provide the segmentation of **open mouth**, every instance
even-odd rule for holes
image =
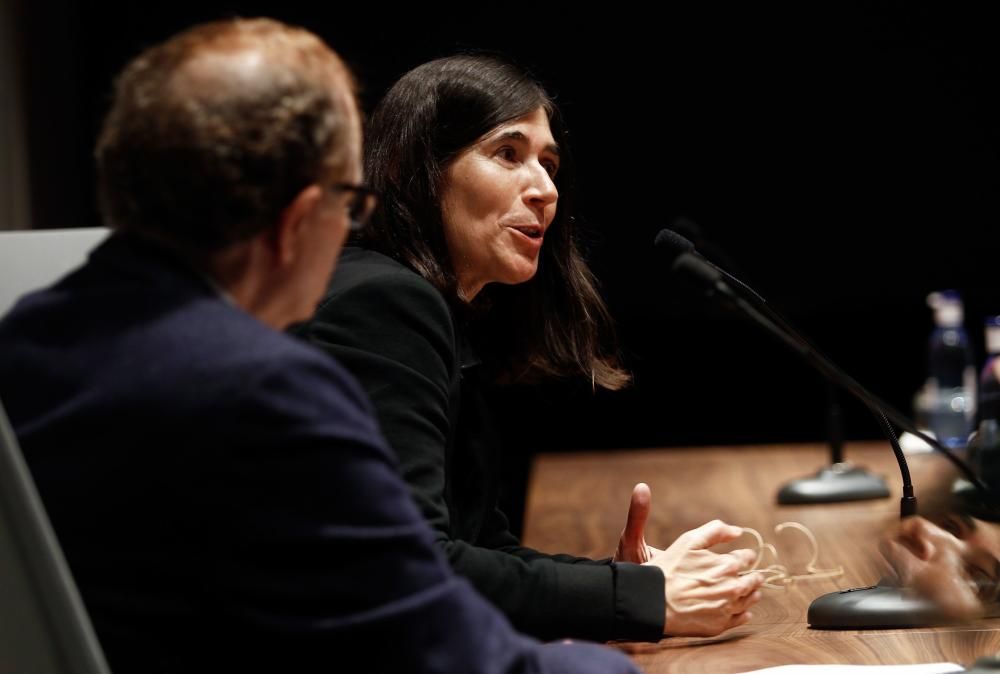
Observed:
[[[532,239],[541,239],[544,233],[542,227],[538,225],[525,225],[521,226],[514,226],[511,228]]]

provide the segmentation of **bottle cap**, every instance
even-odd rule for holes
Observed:
[[[996,354],[1000,353],[1000,316],[991,316],[984,319],[985,329],[985,340],[987,353],[992,354]]]

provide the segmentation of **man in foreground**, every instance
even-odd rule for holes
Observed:
[[[96,148],[102,213],[116,233],[80,268],[50,288],[25,297],[0,323],[0,392],[113,671],[338,671],[361,659],[365,671],[426,672],[635,672],[624,656],[596,645],[541,645],[514,632],[502,616],[453,575],[436,551],[355,381],[332,359],[278,331],[309,316],[322,293],[352,221],[363,222],[372,203],[361,181],[360,123],[350,74],[337,56],[314,35],[266,19],[200,25],[144,52],[122,72]]]

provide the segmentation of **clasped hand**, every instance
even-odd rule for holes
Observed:
[[[715,520],[682,534],[665,551],[645,544],[644,529],[651,509],[651,492],[647,485],[640,483],[633,490],[626,523],[614,557],[615,562],[630,562],[659,567],[663,572],[666,603],[664,634],[674,636],[714,636],[728,629],[747,623],[752,616],[748,609],[762,597],[759,589],[764,579],[761,573],[749,572],[756,558],[754,550],[741,549],[726,553],[711,552],[710,547],[737,539],[743,532],[741,528]]]

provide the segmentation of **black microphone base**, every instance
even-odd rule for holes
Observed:
[[[1000,657],[996,656],[984,656],[977,659],[971,668],[964,670],[964,674],[995,674],[1000,671]]]
[[[935,604],[905,589],[883,585],[850,589],[820,596],[811,603],[807,615],[807,621],[812,629],[873,629],[926,627],[947,624],[948,620]]]
[[[777,495],[777,502],[782,505],[799,504],[826,503],[884,498],[889,497],[890,492],[883,478],[872,474],[862,468],[846,463],[837,463],[822,469],[814,476],[793,480],[781,488]]]

